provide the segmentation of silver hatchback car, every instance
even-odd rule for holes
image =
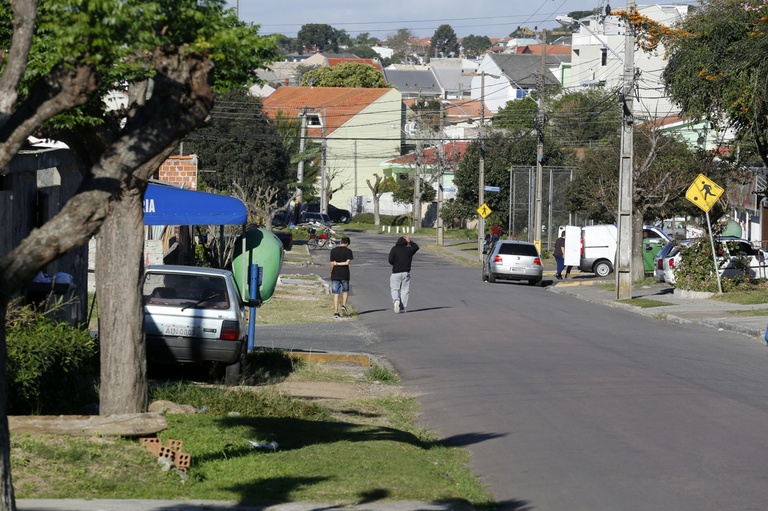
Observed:
[[[234,382],[238,379],[247,350],[247,324],[245,311],[232,273],[226,270],[198,267],[165,265],[167,266],[147,266],[143,285],[144,317],[148,363],[192,364],[217,363],[225,365],[225,375],[227,382]]]
[[[531,285],[540,285],[542,281],[543,269],[540,255],[535,245],[528,242],[508,240],[504,240],[493,243],[483,261],[482,276],[483,281],[494,283],[497,279],[504,280],[525,280]]]

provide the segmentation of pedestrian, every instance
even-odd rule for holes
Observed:
[[[410,274],[413,255],[419,250],[419,246],[407,236],[399,237],[389,254],[388,261],[392,268],[392,273],[390,277],[390,282],[391,296],[395,313],[405,312],[408,304],[410,285]]]
[[[340,318],[340,313],[347,317],[347,303],[349,292],[350,271],[349,267],[350,263],[353,258],[353,252],[348,247],[350,243],[350,237],[341,237],[340,244],[332,249],[330,253],[330,267],[331,289],[334,300],[334,318]]]
[[[494,225],[491,229],[491,242],[494,243],[498,241],[499,241],[500,237],[501,230],[499,226],[498,225]]]
[[[558,280],[562,280],[562,272],[564,268],[564,259],[565,237],[566,232],[562,230],[561,236],[556,240],[553,255],[556,261],[557,266],[556,273],[556,277]]]

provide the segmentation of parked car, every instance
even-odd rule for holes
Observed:
[[[494,242],[483,261],[482,280],[493,283],[497,280],[525,280],[531,285],[538,285],[542,283],[543,268],[540,255],[535,245],[528,242],[508,240]]]
[[[601,277],[605,277],[614,271],[614,263],[617,246],[617,226],[610,224],[601,224],[582,227],[582,242],[579,269],[584,272],[592,272]],[[643,254],[644,268],[646,272],[654,272],[654,259],[655,254],[672,239],[657,227],[646,225],[643,229]]]
[[[351,212],[348,210],[338,208],[331,204],[328,204],[328,215],[333,223],[348,223],[352,217]],[[306,203],[302,205],[302,211],[306,211],[318,213],[321,211],[319,203]]]
[[[188,266],[164,265],[147,267],[143,284],[144,323],[146,335],[147,359],[150,364],[206,364],[217,363],[225,366],[225,378],[228,383],[234,383],[239,377],[247,349],[247,324],[244,304],[240,298],[233,274],[227,270]]]
[[[672,241],[665,244],[659,252],[658,252],[654,258],[654,280],[660,283],[665,282],[664,275],[664,259],[668,257],[670,253],[678,246],[677,242]]]
[[[751,278],[768,278],[768,252],[760,248],[756,248],[748,240],[732,236],[723,236],[715,239],[715,249],[717,253],[719,271],[721,278],[734,278],[741,270],[738,259],[747,258],[749,266],[749,273]],[[664,269],[665,273],[665,282],[671,285],[675,285],[675,268],[680,264],[682,255],[681,248],[677,250],[670,252],[668,261]],[[681,242],[681,247],[691,244],[694,240],[688,239]]]

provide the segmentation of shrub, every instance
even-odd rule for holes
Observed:
[[[380,215],[380,225],[385,226],[397,226],[408,225],[410,217],[407,215]],[[354,216],[351,223],[374,225],[375,222],[374,213],[361,213]]]
[[[712,256],[712,246],[709,237],[697,238],[690,246],[682,246],[680,252],[680,262],[675,269],[675,285],[678,289],[695,291],[718,292],[717,278],[714,270],[715,266]],[[750,289],[749,257],[740,257],[734,261],[734,267],[742,270],[731,278],[721,278],[721,284],[724,292]]]
[[[65,414],[80,413],[84,405],[98,401],[97,385],[99,374],[99,358],[97,341],[90,336],[88,331],[66,323],[52,320],[29,306],[10,305],[7,318],[8,382],[8,414]]]

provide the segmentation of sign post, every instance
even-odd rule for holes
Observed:
[[[705,212],[713,259],[718,286],[719,294],[723,293],[712,231],[709,212],[723,193],[724,189],[702,174],[699,174],[686,192],[686,198]]]

